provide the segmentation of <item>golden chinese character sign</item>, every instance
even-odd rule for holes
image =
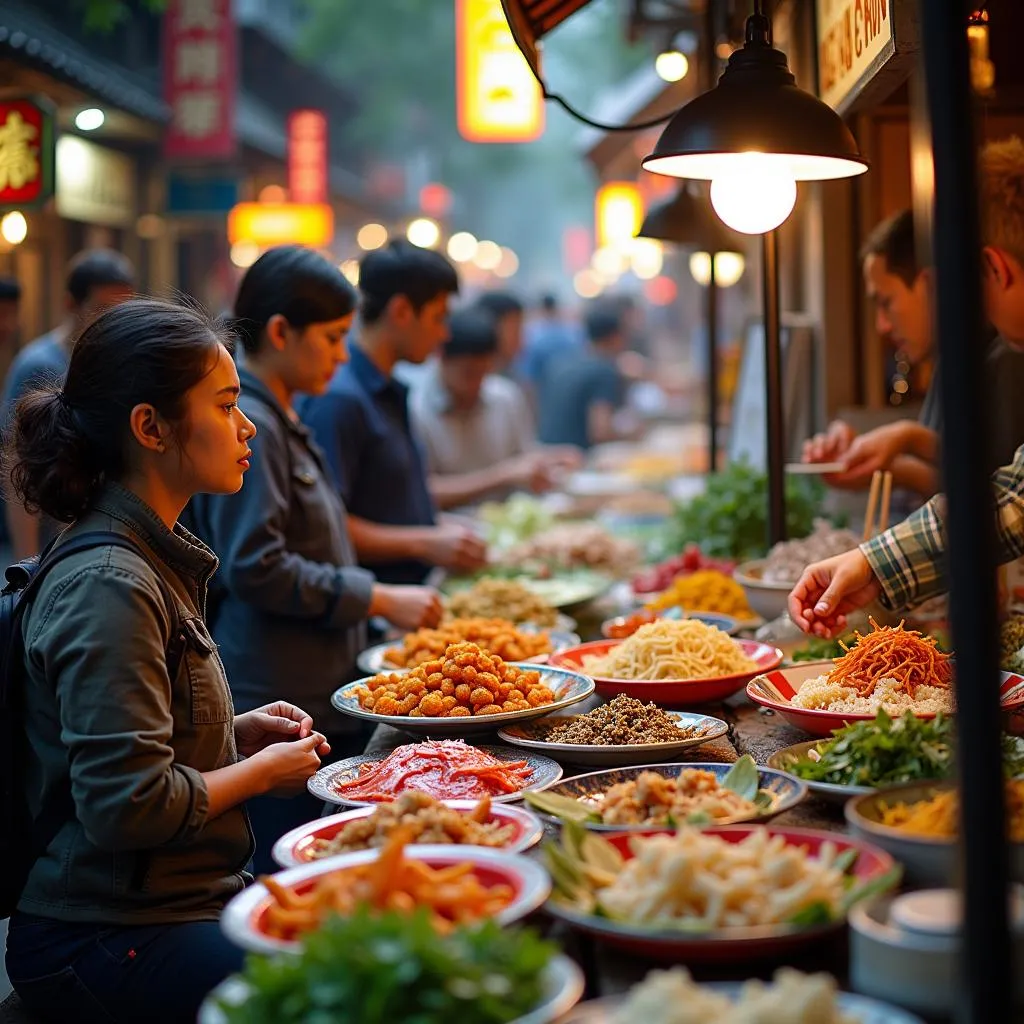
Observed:
[[[42,204],[54,194],[55,139],[53,106],[42,96],[21,96],[0,98],[0,208],[11,206],[23,207]]]
[[[232,0],[169,0],[163,23],[163,63],[164,97],[173,114],[164,139],[165,154],[170,160],[229,159],[235,152],[234,118],[237,83],[237,33],[232,11]]]
[[[539,84],[514,39],[499,0],[456,0],[457,111],[459,132],[466,140],[484,143],[510,143],[531,141],[540,137],[544,129],[544,103]]]
[[[619,246],[631,243],[643,223],[644,207],[639,186],[632,181],[605,182],[598,190],[595,200],[595,231],[598,247]]]

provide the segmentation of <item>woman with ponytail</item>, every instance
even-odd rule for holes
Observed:
[[[335,758],[362,752],[369,732],[362,725],[330,708],[331,692],[354,677],[356,655],[366,644],[366,619],[377,615],[406,630],[438,624],[442,610],[438,593],[425,587],[383,585],[358,566],[347,528],[347,514],[321,452],[293,407],[296,394],[323,394],[338,366],[347,360],[346,337],[356,308],[356,294],[336,266],[314,251],[296,245],[269,249],[246,271],[235,301],[233,325],[245,349],[240,408],[258,426],[252,468],[241,492],[199,497],[188,513],[194,530],[217,552],[222,564],[212,630],[228,672],[236,705],[243,709],[259,706],[281,688],[322,723]],[[257,799],[248,806],[257,842],[256,872],[273,870],[271,846],[284,832],[317,816],[323,806],[307,793],[289,799]]]
[[[237,407],[239,383],[226,332],[196,311],[152,300],[132,300],[98,316],[74,345],[65,385],[31,392],[18,403],[5,455],[15,496],[24,506],[70,525],[55,541],[56,549],[92,533],[108,539],[54,561],[28,605],[21,625],[25,669],[17,674],[24,729],[24,796],[36,824],[57,817],[45,847],[34,861],[10,924],[6,960],[10,980],[34,1019],[72,1021],[192,1021],[206,992],[241,964],[241,953],[223,937],[217,920],[225,903],[246,885],[253,844],[243,804],[269,791],[299,791],[330,750],[305,711],[281,701],[235,716],[224,670],[203,620],[207,583],[218,564],[212,552],[177,522],[194,494],[238,492],[249,463],[255,427]]]

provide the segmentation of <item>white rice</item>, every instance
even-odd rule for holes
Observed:
[[[875,714],[881,707],[896,718],[908,710],[918,713],[948,712],[952,710],[952,690],[943,688],[923,685],[917,688],[915,697],[911,698],[894,679],[885,678],[878,681],[870,695],[861,697],[855,688],[829,681],[827,674],[805,681],[791,700],[792,705],[799,708],[863,714]]]

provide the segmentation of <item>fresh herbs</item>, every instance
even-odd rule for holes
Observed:
[[[698,543],[705,555],[742,561],[764,556],[768,549],[767,506],[767,475],[741,461],[730,463],[725,469],[709,476],[705,492],[680,506],[675,511],[672,530],[675,550],[682,551],[688,543]],[[820,516],[825,490],[820,481],[807,477],[789,476],[786,482],[787,529],[790,537],[805,537],[812,531],[815,518]]]
[[[840,642],[846,643],[847,647],[851,646],[856,640],[852,633],[832,640],[813,637],[803,646],[794,650],[790,655],[790,659],[793,663],[826,660],[833,660],[842,656],[845,652]]]
[[[919,718],[908,712],[896,720],[880,709],[874,720],[856,722],[835,731],[832,739],[820,742],[813,750],[817,755],[804,756],[787,765],[787,770],[805,780],[835,784],[877,787],[921,780],[943,778],[951,772],[953,753],[953,721],[940,713],[933,719]]]
[[[893,718],[883,710],[879,710],[874,720],[856,722],[834,731],[832,739],[818,742],[806,755],[792,758],[781,768],[807,781],[876,788],[904,783],[942,779],[951,775],[955,769],[954,726],[952,719],[939,713],[932,719],[918,718],[908,711],[900,718]],[[1005,733],[1002,738],[1005,776],[1009,778],[1024,776],[1024,739]]]
[[[544,970],[557,950],[526,928],[503,928],[492,922],[439,936],[422,910],[411,915],[361,910],[349,918],[334,918],[306,937],[300,954],[273,957],[249,956],[242,978],[249,992],[243,1003],[221,1002],[221,1007],[229,1024],[291,1024],[299,1022],[329,1021],[375,1024],[409,1021],[418,1024],[503,1024],[527,1013],[542,1000]]]

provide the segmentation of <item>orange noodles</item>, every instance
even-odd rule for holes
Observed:
[[[903,691],[913,698],[920,686],[927,686],[948,689],[952,682],[952,669],[949,656],[939,650],[935,640],[916,631],[904,629],[902,620],[898,627],[879,627],[873,619],[869,619],[873,631],[866,634],[855,633],[856,642],[851,648],[841,643],[846,654],[835,660],[835,667],[828,677],[828,681],[855,688],[860,696],[868,696],[873,692],[877,683],[884,679],[894,680]]]

